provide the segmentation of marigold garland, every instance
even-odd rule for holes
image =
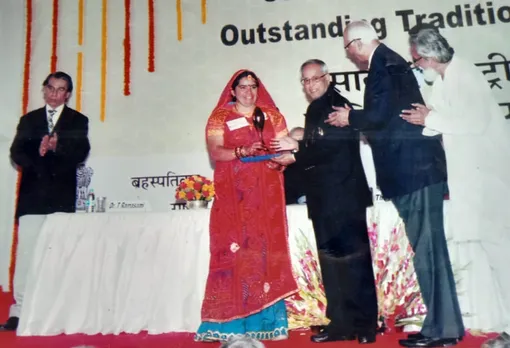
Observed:
[[[131,44],[130,31],[131,9],[131,0],[125,0],[124,3],[125,13],[124,44],[124,95],[130,95],[130,81],[131,59]]]
[[[28,106],[30,83],[30,73],[31,53],[32,47],[31,43],[32,33],[33,11],[33,5],[32,0],[26,0],[26,6],[25,10],[26,14],[25,31],[25,49],[24,62],[23,79],[22,102],[22,115],[26,114],[28,110]],[[9,272],[9,288],[12,292],[13,287],[15,266],[17,253],[18,237],[18,222],[15,218],[13,229],[13,237],[11,247],[11,254]],[[17,207],[20,185],[22,174],[21,170],[18,170],[16,183],[15,202],[15,207]]]
[[[78,45],[82,46],[83,44],[84,30],[84,0],[78,0]]]
[[[107,37],[108,33],[107,29],[107,14],[108,0],[102,0],[102,31],[101,54],[101,84],[100,107],[100,118],[101,122],[105,122],[106,110],[106,85],[107,63]]]
[[[207,20],[207,0],[201,0],[201,16],[202,24],[206,24]]]
[[[32,0],[26,0],[26,19],[25,52],[24,63],[23,80],[22,103],[22,113],[26,114],[28,110],[29,92],[30,75],[31,59],[31,52],[32,48],[31,43],[32,32],[33,12],[33,7]]]
[[[155,72],[155,61],[154,63],[155,57],[155,34],[154,11],[154,0],[148,0],[148,19],[149,27],[148,34],[149,32],[148,57],[148,72]]]
[[[51,73],[56,71],[57,63],[57,51],[58,29],[58,19],[59,5],[59,1],[57,0],[53,0],[53,4],[52,25],[52,48],[50,68]]]
[[[76,110],[80,112],[82,107],[82,97],[83,75],[83,52],[78,52],[77,55],[77,81],[75,90],[76,92]]]
[[[75,107],[77,111],[81,111],[82,105],[83,76],[83,52],[77,52],[77,75],[76,79],[77,81],[75,90],[76,92],[76,107]],[[84,0],[78,0],[78,45],[81,46],[83,45],[84,29]]]
[[[181,0],[176,0],[176,4],[177,22],[177,37],[178,41],[182,41],[182,5]]]

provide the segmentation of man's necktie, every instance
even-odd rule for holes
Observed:
[[[49,133],[51,133],[53,129],[54,125],[53,118],[54,114],[58,111],[50,109],[49,111],[48,109],[48,129]]]

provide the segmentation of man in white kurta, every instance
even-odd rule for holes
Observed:
[[[426,126],[424,133],[429,135],[442,134],[446,154],[450,200],[447,206],[447,231],[454,269],[457,273],[459,299],[467,328],[510,333],[510,204],[510,121],[505,120],[504,114],[494,97],[488,83],[479,69],[473,64],[465,61],[458,57],[445,39],[436,30],[424,29],[411,38],[411,51],[415,65],[423,69],[426,79],[433,82],[427,106],[416,104],[414,110],[404,110],[401,116],[409,122]],[[510,347],[510,336],[504,333],[497,340],[488,341],[486,347]]]

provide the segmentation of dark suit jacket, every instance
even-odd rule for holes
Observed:
[[[284,185],[286,204],[297,204],[299,198],[305,195],[305,188],[307,184],[305,176],[304,168],[297,163],[293,163],[287,167],[283,173],[284,175]]]
[[[372,198],[361,161],[359,143],[359,133],[350,127],[338,128],[324,123],[329,113],[333,111],[332,106],[342,106],[350,102],[333,89],[331,84],[326,93],[321,97],[310,104],[306,114],[304,139],[300,142],[299,150],[295,155],[297,164],[305,168],[305,173],[307,182],[305,189],[309,215],[312,219],[335,214],[349,215],[353,213],[364,213],[365,209],[372,204]]]
[[[415,77],[410,67],[402,57],[381,43],[373,54],[365,89],[363,110],[351,110],[349,118],[350,125],[356,129],[363,131],[371,145],[376,172],[377,182],[384,198],[390,198],[404,195],[435,183],[446,181],[446,160],[440,137],[427,137],[422,135],[423,127],[411,124],[400,118],[401,110],[412,108],[411,103],[424,103]]]
[[[45,107],[30,112],[21,118],[17,128],[17,132],[10,149],[12,161],[22,169],[22,176],[19,194],[19,199],[16,213],[17,217],[28,214],[48,214],[56,212],[74,212],[76,199],[76,174],[77,166],[85,160],[89,152],[90,148],[88,137],[88,118],[80,113],[65,106],[53,130],[57,135],[58,139],[56,152],[48,151],[44,157],[39,156],[39,147],[42,139],[48,132],[47,116]]]

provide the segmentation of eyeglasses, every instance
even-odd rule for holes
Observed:
[[[328,74],[326,73],[320,76],[315,76],[311,78],[304,78],[300,80],[300,81],[302,85],[315,84],[321,79]]]
[[[423,57],[415,58],[413,56],[412,60],[412,64],[415,64],[420,61]]]
[[[361,38],[354,38],[356,39],[352,39],[345,47],[344,45],[344,49],[348,49],[348,48],[352,43],[356,41],[361,40]]]
[[[45,87],[48,91],[50,93],[56,93],[61,94],[67,92],[67,88],[62,87],[56,88],[50,85],[46,85]]]

